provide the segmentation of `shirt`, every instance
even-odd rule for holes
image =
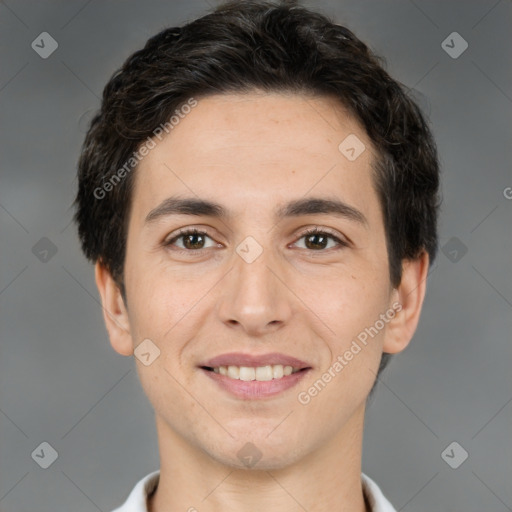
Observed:
[[[110,512],[147,512],[147,498],[156,488],[158,484],[160,473],[159,469],[143,477],[135,486],[124,503],[124,504]],[[370,505],[372,512],[396,512],[396,510],[383,494],[378,485],[369,477],[361,472],[361,478],[363,491]]]

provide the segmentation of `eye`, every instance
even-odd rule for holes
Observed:
[[[189,253],[217,246],[219,245],[205,232],[197,229],[184,229],[171,238],[163,242],[164,247],[176,246],[172,249],[180,252],[187,252]],[[344,247],[349,246],[347,242],[342,240],[337,236],[327,230],[316,227],[305,231],[298,240],[305,239],[305,249],[318,252],[322,252],[322,250],[334,248],[329,246],[329,241],[335,241],[334,247]],[[212,243],[208,246],[206,245],[206,239],[210,239]],[[182,245],[176,244],[179,240]]]
[[[165,241],[163,245],[167,247],[175,244],[175,242],[182,239],[183,246],[178,246],[178,250],[189,252],[206,248],[204,244],[206,239],[207,238],[213,241],[213,240],[206,232],[195,229],[186,230],[180,231],[177,235],[170,239]],[[210,247],[215,246],[214,242]]]
[[[320,229],[315,227],[304,232],[298,240],[305,238],[305,248],[310,250],[317,251],[328,248],[333,248],[331,247],[327,247],[329,243],[329,239],[335,241],[338,246],[347,247],[348,243],[342,240],[332,233],[328,231]]]

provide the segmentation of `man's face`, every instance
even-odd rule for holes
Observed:
[[[161,352],[148,367],[136,358],[141,383],[154,408],[161,427],[222,463],[241,466],[239,450],[250,442],[262,453],[258,468],[278,468],[296,461],[341,435],[363,413],[365,401],[375,379],[386,336],[387,324],[355,350],[353,343],[361,333],[375,324],[397,299],[390,284],[384,226],[378,199],[372,181],[370,164],[376,155],[367,134],[334,99],[256,93],[248,95],[218,95],[198,100],[198,105],[142,160],[137,171],[127,241],[125,272],[131,349],[148,338]],[[286,355],[304,362],[296,366],[309,369],[270,382],[242,381],[203,368],[211,358],[234,353],[258,357],[277,353],[275,364]],[[189,198],[217,203],[226,210],[228,216],[173,214],[159,209],[170,198]],[[289,203],[313,198],[342,202],[346,213],[319,213],[279,216],[275,214]],[[353,160],[354,138],[338,149],[341,142],[354,133],[366,149]],[[183,236],[172,241],[184,229],[206,234]],[[233,366],[266,366],[262,364],[239,364],[233,355]],[[305,235],[306,230],[317,227],[321,234]],[[320,379],[316,393],[307,391]],[[353,358],[342,357],[352,348]],[[260,376],[270,375],[260,369]],[[331,378],[321,376],[330,371]]]

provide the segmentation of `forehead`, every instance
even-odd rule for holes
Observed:
[[[373,146],[364,129],[335,98],[327,97],[314,97],[291,94],[253,92],[245,94],[222,94],[197,99],[197,105],[179,119],[170,132],[160,140],[155,138],[156,145],[140,163],[135,174],[134,205],[143,214],[170,195],[180,194],[213,199],[221,203],[230,203],[235,211],[245,210],[251,205],[259,205],[261,213],[275,208],[275,203],[308,195],[336,197],[359,205],[363,209],[369,209],[368,201],[376,200],[371,175],[371,164],[375,157]]]

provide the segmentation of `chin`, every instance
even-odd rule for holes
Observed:
[[[231,468],[252,471],[278,470],[291,466],[305,455],[306,444],[303,439],[299,442],[286,435],[273,437],[275,433],[268,435],[270,430],[266,429],[259,436],[253,431],[245,436],[241,434],[219,446],[223,451],[218,450],[219,444],[213,449],[207,450],[212,458],[218,462]]]
[[[211,454],[216,461],[235,470],[248,471],[246,472],[257,471],[272,471],[284,469],[296,463],[300,458],[299,454],[291,454],[290,452],[279,454],[273,453],[270,455],[267,451],[260,450],[261,452],[255,463],[246,462],[240,459],[237,453],[233,454],[232,456],[228,456],[224,453],[220,454]]]

